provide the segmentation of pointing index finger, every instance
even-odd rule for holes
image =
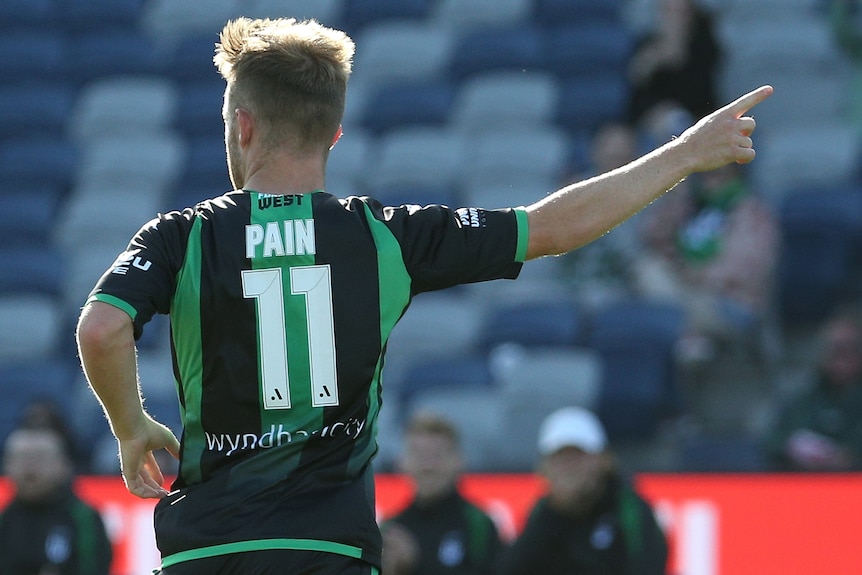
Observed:
[[[772,94],[774,90],[772,86],[768,85],[764,85],[740,97],[736,100],[725,107],[726,110],[732,111],[735,117],[738,118],[745,114],[749,110]]]

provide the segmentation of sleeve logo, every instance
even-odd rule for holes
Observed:
[[[110,273],[120,275],[126,275],[129,270],[132,266],[145,272],[150,269],[152,263],[148,260],[143,259],[138,254],[142,251],[139,249],[122,252],[112,265]]]
[[[460,208],[456,210],[460,223],[462,227],[468,227],[477,228],[484,227],[485,224],[482,212],[479,208]]]

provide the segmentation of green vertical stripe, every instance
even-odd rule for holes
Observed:
[[[300,250],[296,228],[313,219],[312,194],[274,197],[251,191],[251,214],[250,223],[260,225],[266,230],[268,222],[273,222],[280,235],[281,248],[285,249],[285,255],[278,256],[271,243],[267,254],[267,241],[257,247],[252,262],[252,269],[281,268],[284,309],[284,324],[287,328],[286,335],[289,390],[291,401],[290,416],[294,429],[318,429],[322,427],[323,415],[322,409],[312,409],[309,342],[306,326],[308,321],[305,295],[291,294],[290,271],[292,267],[315,265],[315,253],[293,253]],[[285,423],[286,417],[284,410],[263,409],[264,401],[261,395],[261,433],[267,433],[274,427]],[[262,381],[258,381],[259,389],[263,389]],[[263,377],[260,368],[258,377]],[[257,357],[260,363],[260,349]],[[290,222],[289,226],[285,227],[285,222]]]
[[[524,262],[526,258],[528,246],[528,238],[529,234],[528,217],[526,210],[522,207],[514,208],[517,224],[517,239],[518,237],[516,249],[515,261],[520,262]]]
[[[181,392],[184,398],[181,414],[184,430],[182,472],[183,478],[187,484],[200,482],[201,478],[201,457],[204,451],[205,441],[201,418],[202,375],[203,377],[200,304],[201,270],[201,245],[200,241],[202,221],[199,217],[194,223],[188,241],[184,263],[177,277],[177,287],[171,306],[171,329],[177,351],[177,360],[182,383]]]
[[[81,573],[96,573],[97,569],[97,560],[98,556],[97,552],[96,533],[99,526],[96,520],[95,512],[75,498],[72,502],[70,511],[76,526],[77,548],[77,555],[79,563],[79,568]]]
[[[378,261],[379,302],[380,316],[380,334],[381,342],[386,342],[397,322],[410,302],[410,293],[411,279],[404,263],[400,245],[394,236],[384,223],[375,218],[368,205],[363,204],[372,235],[377,247]],[[371,426],[372,438],[377,436],[377,417],[380,407],[378,399],[380,392],[382,361],[381,357],[375,372],[375,377],[369,391],[369,411],[367,421]],[[366,454],[355,454],[353,461],[358,465],[364,464]],[[375,445],[371,443],[367,448],[374,449]]]

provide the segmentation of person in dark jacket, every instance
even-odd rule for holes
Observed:
[[[56,429],[23,427],[10,434],[5,444],[4,457],[4,473],[9,476],[15,487],[15,498],[0,514],[0,575],[108,575],[112,560],[112,547],[103,522],[98,512],[75,495],[72,489],[73,467],[65,440]]]
[[[550,414],[542,424],[539,435],[540,471],[548,486],[547,494],[539,499],[531,511],[524,529],[504,553],[498,572],[505,575],[664,575],[669,551],[666,538],[650,506],[621,476],[617,469],[602,425],[594,414],[580,407],[564,407]]]
[[[382,525],[384,542],[383,557],[383,573],[387,575],[491,575],[501,547],[500,537],[493,520],[474,504],[466,500],[458,491],[458,482],[463,466],[458,432],[449,422],[436,415],[421,413],[413,417],[408,425],[400,467],[410,476],[415,488],[415,497],[408,507]]]
[[[807,385],[778,405],[775,420],[765,437],[764,446],[765,454],[772,469],[778,471],[844,472],[862,470],[862,315],[857,308],[841,306],[825,321],[819,336],[821,346],[816,366]]]

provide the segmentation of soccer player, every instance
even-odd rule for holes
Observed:
[[[385,207],[369,197],[340,198],[324,190],[327,154],[338,139],[354,45],[347,35],[312,21],[239,19],[223,27],[214,61],[227,83],[223,111],[228,164],[235,190],[182,211],[166,213],[145,224],[95,286],[82,311],[76,331],[82,365],[118,439],[123,478],[133,495],[158,498],[154,524],[164,573],[263,573],[368,574],[380,568],[381,539],[374,512],[372,461],[381,395],[380,376],[387,337],[415,294],[468,282],[517,277],[523,261],[575,249],[613,228],[692,173],[754,159],[751,136],[756,122],[743,114],[773,91],[765,85],[710,115],[668,144],[616,171],[562,189],[523,209]],[[134,342],[154,313],[171,315],[171,341],[183,423],[182,448],[168,429],[145,414],[137,380]],[[178,477],[168,494],[152,452],[164,449],[181,458]]]

